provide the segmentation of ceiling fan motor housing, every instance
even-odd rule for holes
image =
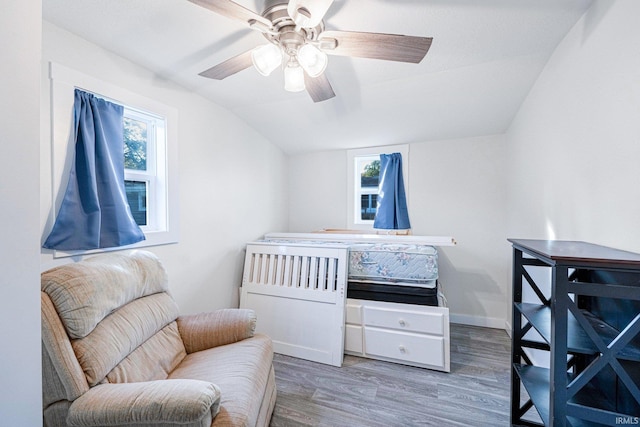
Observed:
[[[261,15],[273,23],[273,29],[276,34],[262,33],[267,39],[278,44],[278,39],[282,40],[282,34],[286,32],[294,32],[297,24],[287,11],[288,3],[282,0],[265,0],[265,8]],[[316,41],[319,35],[324,29],[324,24],[322,21],[314,27],[309,27],[299,28],[297,32],[307,41]]]
[[[286,53],[290,56],[296,56],[299,49],[305,42],[305,38],[304,34],[301,34],[301,31],[296,32],[294,27],[284,27],[279,35],[278,40],[284,51]]]

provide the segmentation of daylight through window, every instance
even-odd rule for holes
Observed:
[[[164,199],[163,183],[165,180],[163,167],[158,167],[163,157],[165,145],[165,123],[164,119],[148,113],[130,109],[125,107],[123,120],[124,134],[125,189],[131,212],[137,224],[145,231],[150,230],[154,231],[164,229],[166,225],[166,217],[163,213]]]
[[[362,157],[356,157],[356,181],[358,186],[357,191],[360,204],[359,209],[359,221],[373,221],[375,217],[377,202],[377,198],[380,169],[380,161],[379,156],[364,156]]]

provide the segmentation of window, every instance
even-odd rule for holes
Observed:
[[[136,222],[144,232],[162,230],[166,228],[166,218],[163,213],[166,202],[164,196],[165,168],[162,167],[166,143],[164,118],[145,112],[135,110],[125,107],[123,120],[124,133],[125,188],[131,212]]]
[[[360,215],[355,219],[359,223],[373,223],[375,216],[377,205],[377,196],[379,180],[380,166],[380,158],[377,156],[363,156],[355,158],[355,170],[356,176],[354,176],[356,199],[360,201],[358,209]]]
[[[405,184],[405,190],[408,195],[408,145],[397,145],[395,146],[375,147],[371,148],[350,150],[347,152],[348,162],[348,217],[347,222],[348,228],[361,229],[372,229],[376,212],[380,167],[380,154],[387,154],[399,151],[403,157],[403,173]]]
[[[82,89],[124,106],[124,138],[125,188],[128,202],[135,220],[145,234],[146,240],[125,248],[142,247],[178,242],[179,230],[177,180],[177,110],[133,92],[51,62],[50,67],[51,88],[52,158],[52,213],[47,226],[52,226],[62,198],[57,193],[64,190],[74,147],[70,149],[71,125],[69,118],[72,114],[74,87]],[[77,254],[55,250],[54,257],[68,256]]]

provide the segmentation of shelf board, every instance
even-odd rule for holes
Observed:
[[[527,392],[545,426],[549,426],[550,385],[550,369],[528,365],[514,364],[513,366],[516,372]],[[605,406],[607,410],[614,411],[614,408],[603,394],[599,391],[588,385],[582,390],[588,392],[580,392],[569,401],[592,407]],[[568,419],[571,426],[576,427],[588,427],[600,425],[585,420],[569,417]],[[570,376],[568,373],[568,378],[570,381]]]
[[[515,306],[526,318],[539,333],[548,344],[551,340],[551,310],[549,306],[539,304],[523,303],[516,303]],[[575,318],[571,312],[568,312],[568,319],[567,344],[569,352],[576,353],[594,355],[600,353],[596,346]],[[586,310],[581,310],[594,329],[598,333],[605,343],[610,343],[620,332]],[[640,361],[640,350],[637,346],[627,345],[624,349],[617,354],[617,358],[635,361]]]
[[[514,368],[536,409],[541,419],[545,425],[549,425],[550,382],[550,377],[548,369],[527,365],[514,364]]]

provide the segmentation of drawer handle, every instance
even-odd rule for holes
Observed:
[[[404,353],[402,354],[406,353],[406,348],[402,345],[400,345],[399,348],[400,353]]]
[[[407,325],[406,324],[405,320],[401,319],[399,321],[399,325],[403,327]]]

